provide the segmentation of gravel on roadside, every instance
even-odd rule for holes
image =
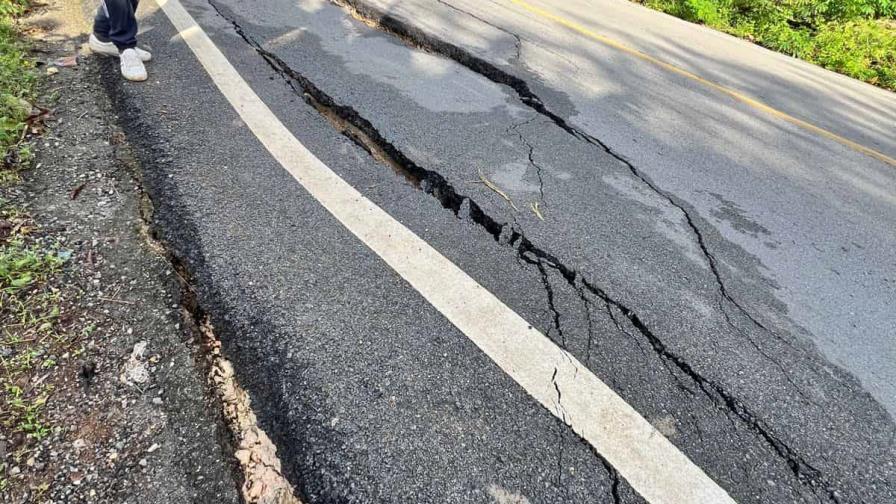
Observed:
[[[53,242],[65,252],[66,262],[47,285],[57,305],[51,338],[23,339],[0,347],[5,362],[23,362],[20,357],[31,351],[40,365],[17,368],[16,385],[24,396],[38,389],[46,392],[34,412],[41,429],[23,429],[21,423],[0,428],[0,503],[159,502],[239,503],[239,463],[233,455],[233,435],[224,422],[221,402],[208,386],[209,367],[197,328],[185,322],[178,273],[146,235],[148,204],[140,188],[139,167],[130,152],[125,135],[115,126],[115,115],[102,85],[100,66],[107,63],[82,53],[84,26],[80,3],[55,0],[37,8],[26,22],[45,76],[40,104],[52,110],[43,135],[34,142],[34,167],[23,173],[21,183],[0,189],[2,200],[33,228],[32,234]],[[68,64],[53,64],[66,56]]]

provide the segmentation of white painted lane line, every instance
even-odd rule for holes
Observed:
[[[729,495],[621,398],[577,360],[555,344],[449,260],[334,173],[297,140],[253,91],[178,0],[156,0],[212,79],[249,128],[277,161],[322,205],[352,233],[381,258],[472,341],[531,396],[568,425],[612,464],[640,495],[653,504],[735,503]],[[562,394],[562,407],[558,402],[556,385]]]

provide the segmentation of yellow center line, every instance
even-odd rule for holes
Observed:
[[[608,46],[658,66],[669,71],[705,85],[753,108],[834,141],[892,166],[896,167],[896,159],[878,151],[860,144],[842,136],[795,117],[737,91],[706,79],[687,70],[683,69],[626,45],[618,41],[596,32],[578,23],[531,4],[523,0],[508,0],[512,3],[539,17],[552,21],[578,33]]]

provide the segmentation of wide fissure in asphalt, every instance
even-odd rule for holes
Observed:
[[[450,59],[497,84],[504,85],[513,90],[521,103],[547,119],[574,138],[599,149],[621,163],[630,173],[650,190],[680,212],[711,272],[719,294],[718,305],[727,324],[736,331],[780,371],[782,375],[805,400],[812,402],[791,376],[791,372],[733,320],[726,307],[726,303],[734,307],[748,322],[787,346],[795,348],[794,342],[772,330],[762,322],[731,294],[724,281],[718,260],[708,247],[706,238],[697,223],[696,211],[688,204],[661,188],[631,162],[600,139],[572,125],[565,119],[550,109],[540,97],[534,92],[526,81],[510,73],[456,45],[444,41],[358,0],[330,0],[334,4],[347,9],[353,16],[382,31],[392,35],[413,48],[431,52]],[[533,159],[534,147],[517,131],[519,138],[529,149],[528,158],[539,179],[539,193],[544,201],[542,167]],[[521,41],[518,35],[444,2],[439,2],[516,38],[517,60],[521,49]],[[526,123],[524,122],[509,129],[514,130]]]
[[[680,212],[712,274],[719,296],[717,301],[720,311],[728,325],[749,342],[752,347],[775,366],[800,396],[808,402],[813,402],[791,376],[791,371],[779,360],[767,351],[746,331],[735,322],[729,313],[726,304],[731,306],[751,324],[783,344],[797,350],[795,342],[771,329],[748,310],[744,305],[734,298],[725,284],[718,260],[708,247],[706,238],[697,223],[696,211],[687,203],[661,188],[631,162],[600,139],[572,125],[565,119],[550,109],[540,97],[534,92],[526,81],[510,73],[456,45],[446,42],[358,0],[330,0],[334,4],[347,9],[353,16],[375,28],[392,35],[413,48],[431,52],[450,59],[497,84],[506,86],[513,90],[521,103],[550,121],[575,139],[599,149],[619,162],[638,180],[654,193]],[[529,163],[535,168],[539,183],[539,194],[544,202],[544,184],[542,167],[533,159],[534,148],[521,133],[515,131],[521,141],[527,146]],[[439,2],[513,36],[517,43],[517,59],[521,46],[521,41],[518,35],[444,2]],[[515,130],[529,121],[512,126],[508,131]],[[280,61],[282,67],[290,69]]]
[[[489,233],[495,241],[501,243],[505,230],[510,229],[511,236],[504,241],[510,246],[515,247],[520,258],[529,261],[525,254],[529,253],[539,257],[550,257],[547,253],[535,248],[527,238],[506,223],[500,223],[488,214],[471,198],[461,194],[439,173],[419,166],[391,143],[387,141],[373,125],[350,106],[340,105],[300,73],[289,67],[283,60],[260,45],[234,20],[221,11],[212,0],[207,0],[218,14],[232,24],[234,29],[297,93],[305,98],[307,102],[333,125],[335,129],[358,145],[379,162],[392,168],[415,187],[438,200],[443,207],[453,212],[456,217],[468,219]],[[583,439],[577,436],[577,440],[589,449],[605,468],[612,481],[612,493],[615,504],[620,502],[620,484],[622,479],[618,472],[605,458]],[[564,417],[558,420],[561,427],[558,449],[558,487],[562,487],[563,436],[564,430],[572,425]],[[562,330],[559,323],[559,313],[555,310],[555,326],[562,338]],[[549,283],[544,282],[552,307],[553,299]],[[558,406],[561,404],[561,391],[557,389]],[[352,127],[346,127],[341,121],[348,123]],[[546,274],[539,261],[539,268]]]
[[[721,298],[731,304],[753,324],[782,342],[792,346],[792,342],[772,331],[747,310],[744,306],[732,297],[723,280],[718,261],[706,244],[706,239],[695,221],[694,212],[686,203],[658,187],[650,178],[602,140],[572,125],[565,119],[547,107],[542,99],[534,92],[526,81],[503,70],[491,63],[470,53],[462,48],[439,39],[396,18],[356,0],[330,0],[335,4],[348,9],[351,14],[374,27],[392,35],[414,48],[434,53],[452,60],[497,84],[507,86],[515,92],[520,102],[551,122],[576,139],[598,148],[625,166],[634,177],[680,212],[692,233],[712,273]],[[521,139],[529,148],[529,161],[536,168],[541,182],[541,169],[532,157],[534,148],[517,132]],[[734,323],[719,300],[722,312],[730,326],[744,334]],[[460,9],[463,13],[494,27],[496,26]],[[774,361],[784,374],[789,375],[781,364]],[[506,33],[511,33],[503,28],[495,27]],[[511,34],[517,38],[519,45],[519,35]],[[540,193],[543,200],[543,186]],[[775,360],[770,356],[766,355],[771,360]]]
[[[178,311],[185,330],[193,339],[196,349],[194,364],[203,377],[205,399],[215,406],[215,420],[220,428],[216,441],[227,463],[227,469],[245,504],[264,502],[274,499],[280,504],[297,504],[293,491],[282,477],[281,470],[277,465],[275,452],[266,452],[270,444],[261,449],[259,444],[243,443],[247,429],[255,429],[263,433],[257,424],[248,401],[240,404],[241,411],[233,404],[224,404],[228,399],[235,402],[243,399],[235,393],[229,398],[225,392],[233,392],[238,385],[234,380],[225,387],[213,379],[215,368],[227,362],[213,345],[221,346],[211,327],[211,320],[219,318],[206,310],[206,306],[200,302],[199,285],[193,277],[193,271],[184,256],[178,253],[161,235],[160,225],[154,218],[156,203],[144,184],[144,169],[128,149],[125,161],[134,172],[131,179],[139,198],[138,212],[140,233],[147,247],[170,266],[178,286],[176,299]],[[113,83],[118,81],[119,68],[110,60],[106,60],[99,70],[99,79],[119,111],[123,106]],[[252,457],[252,468],[239,460],[236,454],[248,446]],[[276,480],[266,479],[268,469],[278,476]],[[124,122],[135,120],[136,116],[127,115]],[[265,465],[265,469],[256,470],[255,465]],[[249,489],[261,490],[250,495]],[[122,143],[130,144],[128,137]],[[162,158],[154,154],[153,159]]]
[[[718,383],[705,377],[683,358],[675,353],[649,328],[632,308],[613,298],[595,282],[590,281],[551,253],[533,244],[515,224],[499,221],[487,213],[471,198],[458,192],[440,173],[420,166],[384,137],[371,123],[350,106],[338,103],[300,72],[289,66],[282,58],[267,50],[242,28],[238,22],[209,0],[216,12],[230,23],[238,35],[248,44],[301,96],[334,126],[337,131],[349,138],[377,160],[395,170],[419,189],[435,198],[458,218],[469,220],[485,231],[500,245],[512,247],[522,262],[536,267],[542,276],[548,304],[553,316],[553,328],[561,346],[565,349],[565,339],[548,277],[548,269],[553,270],[572,287],[591,310],[589,294],[599,300],[620,332],[631,335],[614,313],[619,313],[661,359],[676,381],[691,393],[698,389],[719,409],[741,422],[761,439],[786,466],[798,482],[828,502],[840,502],[838,489],[822,472],[804,459],[743,403]],[[348,1],[349,5],[356,15],[415,48],[430,51],[449,58],[496,83],[507,86],[516,92],[520,101],[572,136],[605,152],[621,163],[638,179],[682,213],[713,274],[719,293],[719,307],[729,325],[744,336],[790,380],[787,370],[764,351],[731,320],[723,301],[730,303],[752,323],[789,346],[793,344],[769,329],[732,298],[725,286],[715,258],[707,247],[703,235],[683,203],[659,188],[634,166],[598,139],[572,126],[564,119],[547,108],[526,82],[457,47],[434,38],[390,16],[376,12],[357,2]],[[690,386],[682,385],[680,374],[690,380]],[[537,168],[532,155],[534,149],[530,144],[529,160]],[[595,455],[609,468],[609,464],[594,450]],[[353,128],[347,128],[338,121],[348,122]]]
[[[236,301],[218,283],[211,245],[203,241],[209,219],[192,213],[189,206],[202,196],[185,195],[175,173],[207,160],[183,144],[171,128],[174,123],[189,129],[180,131],[219,131],[205,126],[209,121],[194,123],[185,115],[182,122],[157,113],[152,83],[139,87],[121,82],[110,66],[106,81],[109,92],[114,98],[119,120],[126,128],[147,171],[147,189],[158,204],[155,225],[172,253],[190,271],[199,303],[194,309],[211,317],[217,332],[235,363],[244,385],[249,386],[261,422],[276,441],[288,476],[301,493],[305,502],[389,502],[394,501],[439,502],[445,493],[418,487],[434,487],[453,478],[436,475],[398,486],[389,479],[389,463],[371,467],[364,466],[368,454],[355,443],[369,436],[371,444],[381,449],[373,455],[374,461],[382,452],[407,465],[406,445],[385,440],[392,431],[369,431],[354,437],[346,433],[352,415],[339,411],[340,405],[326,404],[326,390],[331,383],[302,383],[299,390],[286,391],[298,383],[283,370],[305,365],[290,355],[274,351],[273,356],[264,353],[277,343],[273,336],[293,338],[292,329],[280,327],[266,309],[255,309],[250,315],[234,314],[244,307],[270,307],[270,299],[264,300],[254,297],[254,289],[241,290]],[[587,452],[587,445],[576,442],[577,437],[566,435],[563,446],[557,446],[553,438],[541,439],[528,434],[529,425],[515,434],[535,441],[511,443],[510,461],[524,459],[503,469],[484,471],[488,465],[465,459],[457,462],[473,467],[468,472],[478,478],[486,471],[491,475],[480,488],[472,487],[470,479],[448,488],[450,492],[467,496],[491,492],[490,481],[505,486],[510,495],[528,495],[537,503],[542,495],[573,494],[569,501],[584,501],[582,488],[589,488],[588,497],[610,501],[611,473],[603,474],[603,466]],[[536,404],[529,404],[522,390],[515,395],[524,397],[522,407],[513,411],[518,424],[528,425],[534,411],[539,425],[559,428],[564,426]],[[481,408],[481,398],[467,397],[475,407],[449,401],[451,411],[445,417],[462,417]],[[553,464],[542,465],[563,451],[562,487],[554,489]],[[263,351],[259,355],[241,345],[253,337],[258,327],[264,331]],[[509,460],[503,447],[488,440],[483,446],[497,446],[494,455],[486,448],[481,456]],[[628,485],[617,485],[626,502],[643,502]],[[477,381],[490,382],[489,375],[501,375],[498,379],[511,382],[502,374],[476,368]],[[205,80],[200,88],[212,95],[211,100],[224,100],[211,83]],[[272,159],[271,169],[289,179],[285,185],[292,197],[293,182]],[[415,499],[402,493],[413,484],[425,498]],[[446,446],[447,453],[438,453],[439,445],[434,444],[438,456],[454,457],[455,446]],[[552,485],[541,487],[542,473],[550,473]],[[171,74],[167,67],[155,74],[164,82]],[[360,409],[363,424],[366,408],[375,409],[375,399]],[[489,427],[496,428],[512,415],[503,415]],[[328,421],[333,415],[340,415],[339,429]],[[517,473],[530,475],[519,483],[511,482]],[[228,204],[220,200],[214,210],[216,216]],[[524,458],[532,453],[542,454],[534,462]],[[408,474],[414,471],[414,466],[405,465],[400,468]],[[462,338],[452,338],[460,347],[468,343]],[[205,139],[203,149],[219,139]],[[219,243],[216,250],[234,251]],[[356,424],[349,429],[360,431],[365,426]],[[197,62],[184,58],[188,68]],[[412,416],[403,427],[414,426]],[[466,451],[477,452],[468,442]],[[506,490],[499,486],[495,491],[499,495]],[[510,383],[492,389],[504,390]],[[174,69],[175,56],[168,58]],[[572,468],[579,469],[573,479]],[[361,374],[365,387],[368,378]],[[230,108],[219,110],[234,114]],[[352,236],[351,247],[357,246]],[[254,142],[250,134],[245,139]]]

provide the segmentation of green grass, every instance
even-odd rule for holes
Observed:
[[[0,347],[6,348],[6,355],[0,355],[0,428],[14,432],[19,432],[38,442],[49,434],[50,429],[42,413],[53,388],[47,386],[29,386],[36,373],[45,373],[57,365],[52,352],[66,343],[66,336],[58,331],[60,313],[61,293],[57,286],[63,266],[72,252],[62,248],[50,237],[41,234],[28,215],[0,198],[0,220],[12,229],[0,239]]]
[[[26,48],[15,29],[15,16],[20,15],[27,7],[27,0],[0,0],[0,152],[3,156],[0,160],[0,185],[8,185],[19,179],[16,174],[18,168],[29,161],[27,150],[22,144],[23,134],[26,127],[26,120],[31,111],[31,101],[34,95],[37,78],[33,62],[28,56]]]
[[[0,429],[7,433],[20,433],[33,443],[38,443],[54,431],[46,417],[46,406],[54,390],[52,385],[45,384],[35,385],[35,379],[39,376],[47,377],[59,364],[56,359],[70,352],[76,357],[83,351],[83,347],[78,348],[77,340],[88,338],[95,327],[89,324],[76,334],[65,326],[61,316],[65,302],[63,266],[70,260],[72,251],[62,247],[54,237],[43,232],[33,221],[32,217],[0,197],[0,219],[6,230],[0,238],[0,347],[4,350],[0,357]]]
[[[819,65],[832,70],[890,90],[896,89],[896,0],[635,0],[654,9],[748,39],[769,48]]]
[[[14,429],[37,441],[44,439],[51,432],[50,428],[43,419],[43,411],[52,389],[48,387],[42,387],[39,393],[29,397],[20,387],[7,384],[6,388],[7,398],[5,406],[9,408],[10,412],[17,420]]]
[[[15,239],[0,246],[0,289],[6,294],[12,294],[37,284],[45,282],[47,278],[57,272],[65,260],[58,250],[44,248],[41,244],[26,244],[25,240]]]

